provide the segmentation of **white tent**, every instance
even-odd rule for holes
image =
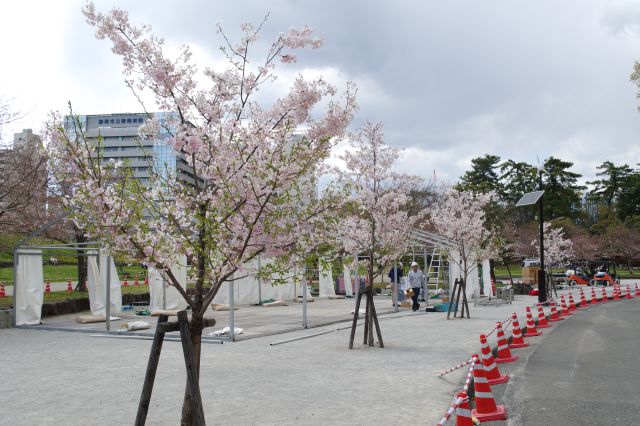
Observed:
[[[167,309],[172,310],[182,310],[186,308],[188,304],[175,287],[169,283],[168,279],[165,280],[161,272],[153,268],[148,269],[150,300],[150,311]],[[178,263],[170,267],[171,272],[183,288],[187,289],[187,261],[186,256],[182,256]]]
[[[99,266],[97,257],[98,251],[87,251],[87,268],[88,278],[87,282],[90,302],[90,308],[93,315],[106,315],[106,291],[107,285],[109,285],[110,301],[110,314],[116,314],[122,312],[122,299],[120,282],[114,260],[110,257],[104,251],[100,251],[99,262]],[[110,260],[110,272],[107,271],[107,260],[108,256]],[[106,282],[109,278],[109,283]]]
[[[332,297],[336,296],[332,274],[332,269],[330,265],[326,265],[321,262],[319,264],[319,297]]]
[[[298,283],[294,284],[293,276],[287,278],[285,284],[279,285],[273,285],[269,282],[261,282],[252,275],[251,271],[255,270],[257,266],[257,260],[256,263],[250,263],[245,270],[236,272],[233,282],[234,300],[234,305],[252,304],[256,304],[262,301],[270,299],[279,300],[295,300],[298,296],[302,296],[303,280],[303,274],[298,274]],[[225,304],[229,304],[229,296],[230,282],[223,283],[214,299],[213,303]],[[312,297],[309,289],[304,283],[304,288],[306,288],[308,298]]]
[[[476,289],[479,289],[479,270],[475,261],[471,261],[468,265],[468,275],[466,278],[466,289],[467,297],[470,297]],[[459,255],[454,252],[449,252],[449,271],[450,289],[453,290],[453,286],[456,279],[460,278],[464,278],[464,272],[460,266],[460,262]]]
[[[42,250],[21,249],[17,251],[17,263],[16,267],[17,271],[16,281],[14,288],[15,321],[16,325],[36,325],[41,323],[41,316],[43,300],[43,283]]]

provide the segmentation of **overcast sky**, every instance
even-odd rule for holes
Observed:
[[[320,50],[307,53],[283,76],[282,85],[299,72],[319,73],[341,86],[350,79],[358,84],[360,109],[353,125],[354,131],[365,119],[384,122],[388,144],[407,148],[396,168],[431,179],[435,170],[438,178],[454,181],[470,166],[470,159],[487,153],[534,164],[552,155],[575,163],[574,170],[592,179],[596,166],[605,160],[633,165],[640,162],[640,116],[635,86],[628,81],[635,60],[640,58],[640,1],[628,0],[492,0],[366,1],[326,0],[313,2],[298,0],[260,1],[122,1],[95,1],[101,12],[115,6],[129,9],[132,22],[149,24],[172,45],[190,44],[201,67],[222,64],[215,24],[220,20],[232,36],[242,22],[259,22],[270,11],[262,38],[266,42],[290,27],[309,25],[326,41]],[[119,59],[112,54],[108,42],[96,39],[80,11],[83,1],[0,1],[0,35],[1,39],[0,96],[14,99],[13,108],[27,116],[5,129],[5,137],[23,128],[40,129],[49,110],[63,110],[70,99],[77,113],[89,114],[139,111],[137,103],[123,83]]]

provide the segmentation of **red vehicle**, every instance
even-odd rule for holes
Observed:
[[[575,273],[571,275],[570,275],[566,278],[566,282],[571,286],[580,285],[590,285],[588,276],[583,273]]]
[[[594,278],[590,281],[590,285],[604,285],[602,286],[613,285],[618,284],[618,283],[609,273],[605,272],[599,272],[594,275]]]

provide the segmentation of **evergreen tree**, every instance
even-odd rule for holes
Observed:
[[[580,213],[579,207],[581,191],[587,188],[576,183],[582,175],[569,171],[574,164],[554,157],[551,157],[545,161],[543,169],[544,197],[544,216],[545,220],[551,220],[562,217],[569,217],[576,220]]]
[[[470,191],[476,194],[485,194],[490,192],[494,192],[500,194],[502,191],[502,186],[497,171],[499,167],[500,157],[494,155],[486,154],[482,157],[472,158],[472,168],[462,176],[459,183],[455,188],[459,191]]]
[[[607,207],[611,209],[619,198],[621,193],[625,190],[625,185],[628,178],[634,171],[626,164],[620,166],[616,166],[610,161],[604,161],[597,169],[602,171],[596,174],[601,179],[593,181],[587,183],[591,185],[595,185],[594,189],[590,191],[589,196],[592,200],[606,204]]]

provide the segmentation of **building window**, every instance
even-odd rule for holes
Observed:
[[[129,124],[133,121],[132,120],[131,118],[127,118],[127,124]]]
[[[103,124],[104,120],[103,119],[99,119],[99,124]]]
[[[114,124],[114,119],[110,119],[110,124]]]

